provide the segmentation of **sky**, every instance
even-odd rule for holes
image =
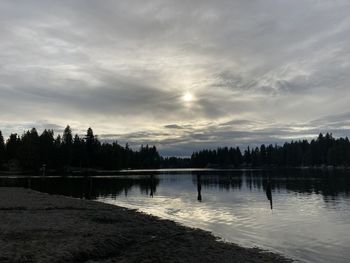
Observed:
[[[91,126],[101,140],[117,140],[122,144],[128,143],[136,149],[141,144],[155,144],[163,155],[188,156],[195,150],[220,146],[242,146],[275,143],[299,139],[311,139],[321,132],[332,132],[334,136],[350,136],[350,2],[346,0],[305,0],[301,1],[283,0],[193,0],[189,1],[173,0],[126,1],[68,0],[0,0],[0,129],[6,137],[12,132],[20,134],[35,126],[40,133],[44,128],[54,129],[56,136],[69,124],[75,133],[82,134]]]

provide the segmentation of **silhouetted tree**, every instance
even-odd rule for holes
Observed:
[[[18,155],[19,153],[19,158],[23,168],[25,169],[34,170],[38,169],[40,166],[40,143],[39,136],[35,128],[32,128],[31,130],[24,133],[21,138],[19,150]]]
[[[84,160],[86,160],[86,156],[85,143],[83,139],[79,138],[78,134],[76,134],[73,141],[73,158],[72,162],[73,166],[80,167],[82,167],[84,164]]]
[[[3,166],[5,162],[5,144],[3,136],[1,130],[0,132],[0,170],[3,169]]]
[[[7,161],[8,161],[12,159],[18,159],[18,152],[20,144],[20,140],[17,134],[11,134],[8,139],[6,145],[6,157]]]
[[[159,154],[155,146],[142,145],[138,151],[132,150],[127,143],[124,148],[115,141],[112,143],[100,142],[90,127],[83,139],[76,135],[73,140],[71,127],[67,125],[62,136],[58,135],[55,140],[53,130],[44,130],[39,137],[35,128],[25,132],[19,139],[18,134],[11,134],[5,144],[1,131],[0,135],[0,169],[10,167],[9,163],[17,163],[21,167],[28,170],[37,170],[44,164],[52,168],[61,169],[67,166],[106,169],[143,168],[190,167],[250,167],[269,166],[274,167],[281,166],[288,167],[328,165],[341,166],[350,166],[350,143],[348,138],[333,138],[332,133],[321,134],[315,139],[308,142],[307,140],[286,142],[282,146],[276,145],[261,146],[253,148],[247,147],[243,155],[239,147],[222,147],[215,149],[206,149],[194,152],[190,158],[167,157],[163,158]]]
[[[62,151],[64,159],[64,161],[63,159],[65,165],[71,165],[72,163],[73,146],[73,142],[72,131],[69,125],[68,124],[64,130],[62,138]]]
[[[87,166],[89,167],[94,166],[96,162],[97,152],[100,145],[99,140],[98,142],[97,137],[94,136],[93,130],[89,127],[87,131],[87,133],[85,137],[86,150],[87,156]]]
[[[54,149],[55,167],[58,168],[63,168],[64,164],[64,158],[63,154],[64,154],[62,150],[62,139],[61,135],[58,135],[55,140],[54,143]]]
[[[213,166],[243,166],[251,166],[255,167],[260,166],[287,166],[291,167],[308,166],[333,165],[338,166],[350,166],[350,143],[348,138],[344,138],[334,139],[331,133],[327,133],[324,135],[320,133],[316,140],[311,140],[309,143],[307,140],[297,141],[293,141],[289,143],[285,143],[281,146],[276,145],[274,146],[270,145],[266,147],[263,143],[260,147],[256,147],[252,149],[249,147],[245,150],[243,158],[235,158],[231,157],[235,154],[239,156],[241,151],[237,147],[235,152],[232,148],[228,149],[226,148],[219,148],[216,150],[209,150],[205,149],[201,151],[193,153],[191,157],[191,165],[194,167],[206,167],[209,163]]]
[[[244,160],[247,165],[252,163],[252,159],[250,149],[248,145],[247,149],[244,154]]]
[[[55,149],[54,142],[55,142],[53,130],[47,130],[45,129],[40,136],[39,141],[39,146],[40,150],[39,151],[40,157],[40,161],[42,165],[46,165],[49,167],[53,167],[55,163]]]
[[[260,147],[260,161],[262,165],[266,165],[267,163],[267,152],[266,147],[263,143]]]

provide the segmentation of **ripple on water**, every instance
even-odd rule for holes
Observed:
[[[188,173],[180,174],[156,174],[157,183],[153,193],[153,199],[150,195],[150,187],[147,183],[148,175],[135,177],[113,178],[105,179],[94,178],[98,183],[98,193],[95,197],[101,201],[140,210],[163,218],[170,219],[189,226],[203,228],[226,240],[246,246],[257,246],[308,262],[329,262],[346,263],[350,257],[350,234],[350,183],[344,179],[338,184],[336,179],[328,179],[324,183],[322,178],[316,180],[312,178],[296,178],[293,170],[293,177],[272,178],[267,182],[267,176],[229,176],[224,173],[207,174],[202,176],[200,188],[197,177]],[[266,189],[266,183],[271,184],[271,204]],[[123,180],[128,180],[124,189]],[[332,180],[332,189],[327,185]],[[116,182],[110,187],[111,180]],[[62,184],[62,193],[66,185]]]

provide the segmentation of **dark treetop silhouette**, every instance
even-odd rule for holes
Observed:
[[[191,163],[193,167],[215,166],[222,167],[236,167],[245,166],[260,167],[269,166],[290,167],[313,166],[329,165],[340,166],[346,166],[350,165],[350,143],[348,137],[336,139],[332,137],[332,134],[327,133],[326,135],[320,134],[317,139],[310,142],[306,140],[298,141],[293,141],[282,146],[276,145],[272,145],[256,147],[252,149],[248,147],[243,154],[239,148],[219,148],[215,150],[203,150],[192,154],[191,159]]]
[[[62,170],[73,167],[78,168],[114,169],[133,168],[171,168],[194,167],[198,168],[209,167],[229,168],[242,167],[283,167],[318,166],[323,165],[346,166],[350,165],[350,143],[348,138],[335,139],[328,132],[326,135],[320,134],[317,139],[310,142],[306,140],[287,142],[283,146],[275,145],[262,145],[253,149],[247,148],[243,154],[239,147],[233,148],[224,147],[213,150],[205,150],[194,152],[190,158],[164,157],[160,156],[155,146],[141,146],[139,150],[135,151],[129,148],[128,144],[124,147],[115,142],[111,143],[100,142],[91,128],[88,129],[86,135],[82,138],[77,135],[73,137],[71,128],[67,126],[62,134],[55,138],[53,130],[44,130],[40,136],[35,128],[34,128],[20,136],[16,134],[11,134],[5,143],[4,139],[0,130],[0,170],[14,170],[18,169],[29,170],[38,170],[44,165],[50,169]]]
[[[0,166],[2,169],[21,168],[25,170],[37,170],[44,164],[53,169],[60,169],[69,167],[88,168],[118,169],[127,168],[155,168],[159,167],[161,158],[155,147],[141,146],[140,151],[133,151],[128,146],[122,147],[117,142],[109,143],[101,143],[93,133],[91,128],[88,129],[86,135],[82,139],[76,134],[73,139],[71,128],[67,126],[64,131],[62,137],[59,134],[55,139],[53,130],[44,130],[40,136],[35,128],[26,132],[20,137],[16,134],[11,134],[5,145],[0,133]]]

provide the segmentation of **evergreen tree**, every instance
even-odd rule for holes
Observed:
[[[0,170],[2,170],[5,162],[5,144],[3,136],[1,130],[0,133]]]
[[[72,159],[73,166],[80,167],[82,167],[84,164],[84,160],[86,160],[86,155],[85,144],[83,139],[79,138],[78,134],[76,134],[73,141],[73,161]]]
[[[244,154],[244,160],[247,165],[251,164],[252,161],[251,154],[249,146],[248,147]]]
[[[73,144],[73,140],[72,131],[69,125],[68,124],[64,130],[62,140],[63,144],[67,145],[71,145]]]
[[[94,162],[96,157],[97,151],[97,147],[98,145],[97,140],[94,135],[93,131],[90,126],[87,131],[87,133],[85,137],[85,141],[87,157],[86,163],[87,161],[87,166],[90,167],[94,165]]]
[[[72,164],[73,146],[73,140],[72,131],[69,125],[67,125],[67,126],[64,130],[62,138],[62,150],[64,158],[63,159],[65,165],[70,165]]]
[[[0,135],[0,169],[5,168],[5,163],[11,164],[16,163],[26,170],[36,170],[44,164],[57,169],[62,169],[68,165],[82,168],[87,167],[105,169],[146,168],[171,167],[233,167],[250,166],[254,167],[267,166],[275,167],[280,166],[296,167],[305,166],[316,166],[325,165],[350,166],[350,143],[348,138],[334,138],[331,133],[321,134],[315,139],[310,141],[305,140],[286,142],[281,146],[263,145],[253,148],[247,147],[243,156],[239,147],[220,147],[216,149],[206,149],[194,152],[190,158],[179,158],[175,157],[165,158],[160,156],[155,146],[142,145],[138,151],[132,150],[127,143],[124,148],[116,142],[110,143],[101,143],[89,127],[83,140],[77,135],[73,138],[71,129],[67,125],[62,136],[58,135],[55,140],[53,130],[46,130],[39,136],[35,128],[24,133],[20,138],[15,134],[11,134],[5,144],[1,131]]]
[[[54,154],[55,164],[56,168],[63,168],[64,164],[64,158],[62,148],[62,139],[61,135],[58,135],[55,140],[54,143]]]
[[[54,142],[55,142],[54,138],[54,134],[53,130],[47,130],[45,129],[42,134],[41,134],[39,139],[40,143],[40,161],[42,165],[53,166],[54,166],[55,160],[54,161],[55,155],[54,157],[55,151]]]
[[[6,160],[17,159],[18,159],[18,153],[20,144],[20,140],[17,134],[16,133],[10,135],[8,141],[7,139],[6,148]]]
[[[267,163],[267,152],[266,147],[263,143],[260,147],[260,160],[261,164],[266,165]]]
[[[35,128],[33,128],[29,131],[25,132],[22,136],[19,151],[19,155],[20,161],[24,169],[35,170],[39,169],[40,167],[40,155],[39,151],[40,147],[40,143],[39,136]]]

